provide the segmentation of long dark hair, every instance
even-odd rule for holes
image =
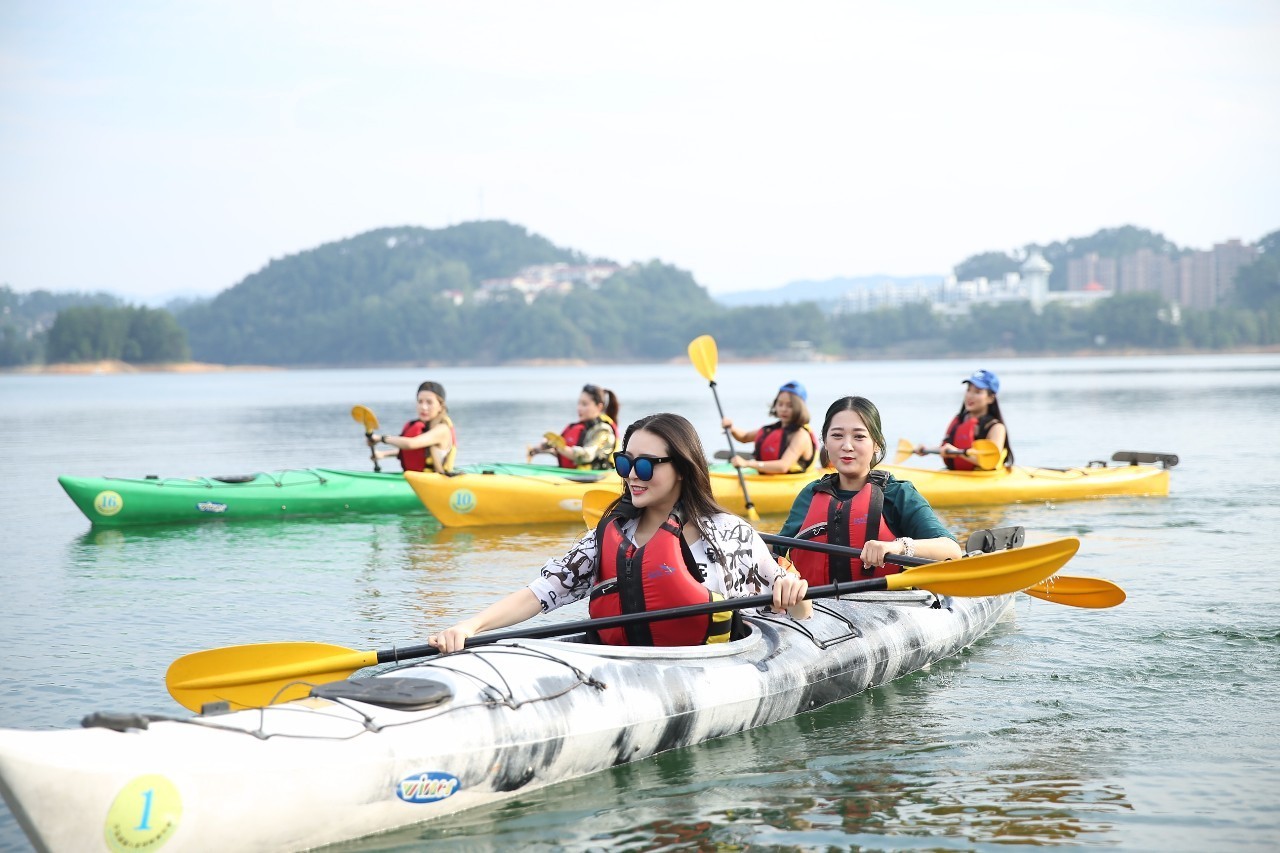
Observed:
[[[591,384],[585,384],[581,392],[586,394],[598,405],[603,406],[603,413],[616,423],[620,408],[620,404],[616,395],[612,390]]]
[[[1003,417],[1000,408],[997,395],[992,393],[992,398],[988,408],[988,415],[998,422],[1004,424],[1006,428],[1005,446],[1006,456],[1004,463],[1005,467],[1012,467],[1014,463],[1014,454],[1009,439],[1008,426]],[[966,410],[962,402],[956,418],[956,424],[963,422],[966,416]]]
[[[885,458],[885,443],[880,415],[876,406],[868,399],[858,396],[845,396],[833,402],[826,412],[821,434],[822,446],[820,457],[820,462],[823,468],[830,466],[830,459],[825,447],[826,436],[835,415],[844,411],[852,411],[858,414],[869,433],[877,449],[873,457],[871,468],[875,468]]]
[[[628,426],[623,437],[622,446],[624,453],[634,432],[643,430],[660,438],[667,444],[667,454],[681,480],[681,496],[679,502],[683,509],[683,521],[692,521],[702,530],[701,519],[727,511],[717,503],[712,492],[705,454],[699,436],[691,423],[681,415],[670,413],[658,413],[641,418]],[[630,505],[629,493],[624,485],[623,495],[609,507],[608,513],[621,505]]]

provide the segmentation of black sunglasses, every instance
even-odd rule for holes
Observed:
[[[644,456],[632,457],[629,453],[619,452],[614,455],[614,467],[620,477],[628,478],[634,468],[636,476],[642,481],[648,481],[652,479],[656,465],[671,461],[672,457],[662,457]]]

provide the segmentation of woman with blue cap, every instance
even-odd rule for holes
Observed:
[[[978,439],[990,441],[1001,451],[1002,463],[1007,467],[1013,465],[1013,456],[997,398],[1001,382],[995,373],[984,369],[977,371],[962,381],[966,388],[961,408],[948,426],[940,451],[947,467],[956,470],[974,470],[977,466],[965,455]],[[922,444],[915,451],[919,456],[929,452]]]
[[[722,426],[730,431],[736,441],[755,442],[754,461],[735,454],[730,461],[736,468],[749,467],[762,474],[800,473],[809,469],[817,457],[819,444],[809,425],[810,416],[807,406],[807,391],[801,383],[791,380],[780,387],[768,412],[776,421],[751,431],[735,430],[731,418],[723,418]]]

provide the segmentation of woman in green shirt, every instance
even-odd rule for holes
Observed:
[[[780,534],[862,548],[861,560],[827,556],[797,548],[791,550],[791,559],[812,584],[885,574],[898,569],[885,569],[885,556],[895,554],[942,560],[962,557],[961,547],[913,485],[875,468],[884,459],[885,445],[879,412],[870,400],[850,395],[834,402],[827,411],[822,430],[822,463],[837,470],[804,487],[795,501]]]

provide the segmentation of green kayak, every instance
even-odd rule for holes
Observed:
[[[320,468],[305,468],[241,475],[188,478],[94,478],[61,476],[58,481],[76,505],[96,527],[105,527],[226,520],[377,513],[421,513],[426,510],[401,473],[378,473]],[[564,468],[516,463],[485,463],[459,466],[459,472],[475,474],[496,473],[536,477],[567,474]],[[598,478],[594,472],[569,472],[587,478]]]

